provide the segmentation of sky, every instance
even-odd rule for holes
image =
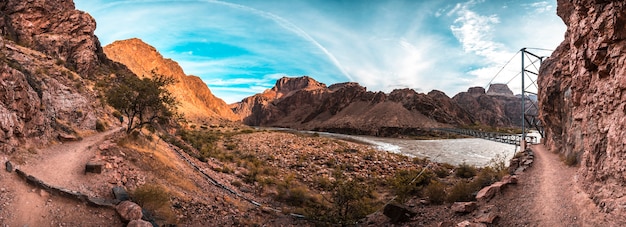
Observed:
[[[539,56],[548,56],[563,40],[566,27],[556,13],[556,1],[526,0],[288,0],[74,0],[77,9],[87,12],[97,20],[96,34],[103,46],[118,40],[138,38],[153,46],[165,57],[177,61],[187,74],[199,76],[216,96],[231,104],[270,88],[283,76],[294,77],[307,75],[327,85],[343,82],[357,82],[371,91],[390,92],[395,89],[410,88],[423,93],[438,89],[451,97],[473,86],[485,87],[490,83],[507,83],[516,94],[521,92],[521,47]],[[525,64],[530,70],[539,67]],[[525,58],[526,63],[533,62],[533,58]]]

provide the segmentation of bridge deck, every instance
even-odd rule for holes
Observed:
[[[510,144],[519,146],[522,139],[522,134],[514,134],[491,132],[487,132],[467,129],[451,128],[435,128],[431,130],[433,130],[453,133],[465,135],[474,137],[493,141],[497,142]],[[526,135],[526,142],[532,144],[537,143],[537,137],[533,136]]]

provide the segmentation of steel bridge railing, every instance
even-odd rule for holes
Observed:
[[[523,137],[526,141],[526,142],[532,144],[536,144],[538,141],[536,136],[531,136],[527,135],[523,136],[522,134],[513,134],[493,132],[489,132],[473,130],[469,129],[449,128],[433,128],[432,130],[459,134],[493,141],[503,143],[520,146],[520,140],[521,142]]]

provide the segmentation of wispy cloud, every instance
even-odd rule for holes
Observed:
[[[248,95],[262,91],[274,85],[275,80],[285,75],[293,76],[308,75],[327,84],[346,81],[356,81],[372,90],[390,91],[394,89],[407,87],[426,92],[436,88],[451,96],[472,86],[483,86],[517,50],[525,46],[554,48],[562,38],[564,26],[555,15],[554,1],[541,1],[522,3],[481,0],[454,2],[434,0],[422,1],[312,1],[188,0],[184,1],[162,0],[75,0],[77,7],[87,11],[95,17],[98,23],[97,34],[103,44],[122,39],[137,37],[156,47],[163,55],[180,63],[186,73],[200,76],[218,96],[230,102],[237,101]],[[525,32],[532,35],[517,35]]]

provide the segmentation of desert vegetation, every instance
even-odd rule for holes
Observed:
[[[387,202],[404,203],[411,200],[423,200],[432,206],[459,201],[471,201],[478,190],[500,179],[506,172],[503,159],[493,161],[492,165],[480,168],[465,164],[457,166],[431,162],[427,159],[413,158],[375,150],[364,145],[307,134],[265,131],[243,128],[208,128],[194,129],[179,130],[176,136],[183,140],[166,139],[184,150],[191,156],[203,162],[220,163],[210,165],[213,170],[222,174],[234,176],[227,184],[286,212],[300,214],[314,223],[351,225],[357,223],[368,215],[380,210]]]

